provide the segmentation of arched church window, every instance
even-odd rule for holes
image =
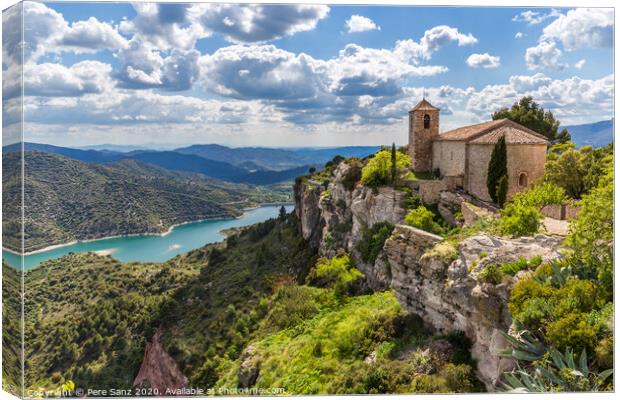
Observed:
[[[430,116],[427,114],[425,114],[424,117],[424,129],[429,129],[430,127]]]
[[[524,187],[528,185],[528,178],[526,173],[525,172],[521,172],[523,173],[520,173],[518,183],[520,187]]]

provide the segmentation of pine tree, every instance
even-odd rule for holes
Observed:
[[[494,146],[488,168],[487,187],[490,197],[494,203],[498,203],[498,185],[503,176],[507,176],[507,152],[505,138],[502,136]]]
[[[396,150],[395,143],[392,143],[391,156],[391,176],[392,182],[396,182],[397,174],[397,163]]]
[[[281,206],[280,210],[279,208],[279,220],[281,221],[285,221],[287,217],[287,212],[284,206]]]

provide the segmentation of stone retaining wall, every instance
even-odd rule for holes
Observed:
[[[580,208],[581,207],[571,203],[566,204],[554,204],[545,206],[541,210],[542,214],[547,217],[559,220],[570,220],[574,218],[577,214]]]

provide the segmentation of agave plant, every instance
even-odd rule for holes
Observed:
[[[548,263],[552,269],[552,275],[543,277],[536,277],[535,279],[542,284],[550,284],[555,287],[561,287],[575,274],[571,265],[567,265],[563,260],[553,260]]]
[[[517,392],[579,391],[591,391],[610,390],[609,377],[613,375],[613,369],[609,369],[599,373],[589,369],[587,355],[584,348],[576,363],[573,351],[568,349],[563,353],[553,348],[548,348],[542,343],[536,339],[534,335],[526,331],[521,331],[516,338],[506,334],[503,334],[513,347],[504,350],[499,354],[503,357],[514,359],[517,363],[514,371],[505,373],[502,386],[506,391]]]

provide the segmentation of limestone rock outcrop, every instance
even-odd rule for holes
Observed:
[[[256,353],[256,344],[249,344],[243,352],[241,357],[242,361],[237,374],[239,383],[242,388],[247,388],[253,386],[256,382],[258,378],[259,374],[259,362],[258,357]]]
[[[389,187],[374,189],[359,185],[348,189],[344,182],[352,166],[343,161],[335,168],[332,179],[321,183],[310,180],[296,182],[295,188],[296,212],[301,222],[301,228],[304,238],[309,239],[318,246],[320,255],[333,256],[337,249],[344,249],[351,253],[359,269],[366,275],[369,286],[374,290],[384,290],[389,287],[390,277],[389,269],[381,253],[373,265],[363,262],[357,250],[357,244],[362,238],[364,230],[379,222],[388,222],[394,225],[401,223],[407,211],[402,205],[408,193]]]
[[[138,373],[133,382],[134,386],[146,385],[151,388],[157,390],[156,394],[160,396],[166,396],[171,394],[166,391],[175,392],[187,387],[188,383],[188,379],[183,374],[175,361],[163,348],[160,342],[161,332],[158,330],[154,335],[150,343],[146,344],[143,361]]]
[[[478,277],[478,273],[484,265],[514,261],[521,257],[530,258],[540,256],[545,261],[560,258],[560,238],[543,236],[506,240],[485,234],[471,237],[460,243],[453,257],[448,258],[441,252],[433,251],[433,247],[441,242],[441,238],[426,232],[406,226],[397,226],[392,236],[386,242],[384,248],[391,267],[392,279],[390,284],[400,302],[410,313],[419,315],[425,322],[440,332],[462,331],[472,342],[472,357],[477,360],[479,378],[491,389],[495,385],[503,372],[513,367],[509,360],[498,358],[497,353],[508,346],[500,332],[509,330],[512,320],[507,308],[510,289],[517,278],[509,278],[497,285],[487,283]],[[480,254],[489,254],[480,261]]]

